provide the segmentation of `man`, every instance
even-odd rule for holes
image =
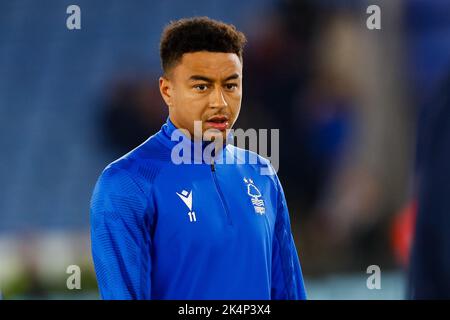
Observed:
[[[105,299],[306,299],[301,269],[290,227],[289,215],[283,191],[276,174],[262,176],[261,169],[270,165],[267,160],[258,156],[257,164],[239,163],[228,164],[229,159],[246,160],[251,152],[230,145],[228,133],[238,117],[242,95],[242,53],[246,37],[234,27],[208,18],[191,18],[173,22],[165,29],[161,39],[160,52],[164,74],[159,80],[161,94],[169,109],[169,118],[160,131],[129,153],[106,167],[96,184],[91,203],[91,222],[92,252],[101,296]],[[173,141],[173,136],[180,137],[178,129],[183,130],[181,135],[195,139],[182,139],[181,145],[187,148],[181,156],[189,161],[179,163],[175,149],[180,146],[179,140]],[[201,121],[202,127],[200,142],[196,139],[195,122]],[[210,157],[203,157],[211,139],[215,144]]]

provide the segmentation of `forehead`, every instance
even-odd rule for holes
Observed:
[[[213,78],[218,79],[230,76],[232,74],[236,73],[242,76],[242,64],[238,56],[234,53],[209,52],[205,51],[189,53],[183,54],[181,61],[174,69],[175,74],[178,74],[184,78],[188,78],[192,75],[200,75]]]

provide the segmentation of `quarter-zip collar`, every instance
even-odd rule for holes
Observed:
[[[224,144],[215,152],[213,143],[209,141],[194,141],[183,134],[182,131],[176,132],[178,129],[168,117],[166,123],[162,126],[160,131],[156,135],[159,141],[172,150],[178,149],[174,151],[185,150],[191,150],[190,155],[191,163],[196,164],[211,164],[214,159],[215,163],[220,157],[224,164],[225,161],[227,146],[232,140],[233,136],[230,131]]]

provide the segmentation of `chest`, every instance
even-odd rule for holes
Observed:
[[[182,165],[173,167],[161,176],[154,193],[156,211],[155,240],[176,247],[206,247],[219,250],[228,245],[247,245],[251,247],[265,247],[271,245],[276,216],[276,195],[268,177],[262,176],[245,166],[219,165],[213,168],[208,165]]]

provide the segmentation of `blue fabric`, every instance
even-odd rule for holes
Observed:
[[[450,74],[436,93],[435,97],[423,111],[419,126],[417,149],[418,201],[418,210],[409,272],[408,293],[408,298],[415,299],[450,299],[450,203],[449,199],[450,189]]]
[[[216,154],[214,167],[207,160],[197,164],[174,164],[171,160],[171,151],[178,141],[171,141],[171,136],[175,128],[169,118],[160,131],[134,150],[107,166],[99,178],[94,190],[91,202],[91,231],[92,251],[99,289],[103,299],[306,299],[301,267],[292,235],[288,210],[282,187],[276,175],[261,175],[261,168],[272,168],[267,160],[251,152],[228,145]],[[244,157],[257,156],[257,164],[243,164]],[[234,159],[236,164],[227,164],[225,159]],[[192,154],[191,160],[197,160],[198,152]],[[201,151],[208,147],[202,144]],[[193,143],[189,140],[188,144],[193,148]]]

